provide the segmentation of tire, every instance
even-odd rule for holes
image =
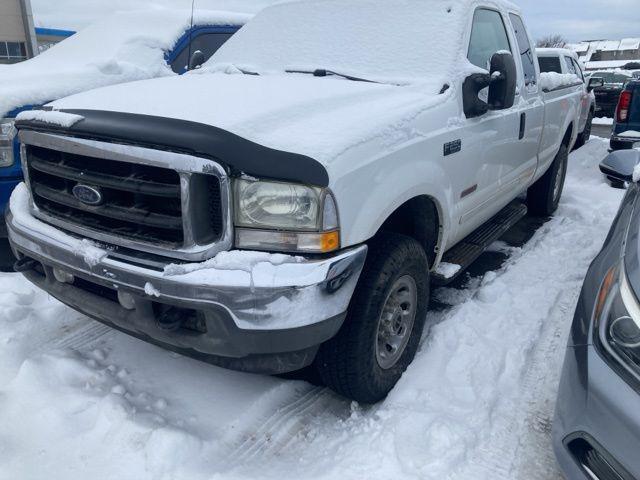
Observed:
[[[576,142],[574,146],[574,150],[575,150],[585,145],[589,140],[591,136],[592,127],[593,121],[593,113],[594,112],[590,111],[585,127],[582,133],[578,135]]]
[[[425,251],[417,241],[409,237],[393,233],[382,233],[370,242],[367,260],[350,304],[345,322],[337,335],[321,346],[315,361],[316,368],[325,385],[347,398],[363,403],[372,404],[384,399],[395,385],[415,356],[424,328],[429,299],[429,265]],[[414,312],[412,327],[405,326],[404,347],[393,351],[386,348],[385,339],[399,319],[411,317],[410,309]],[[400,301],[406,302],[399,304],[391,314],[391,305]],[[411,288],[415,288],[415,297],[411,297]],[[408,305],[409,300],[413,302],[412,306]]]
[[[562,144],[559,152],[547,172],[528,189],[527,194],[527,204],[529,213],[535,216],[550,216],[556,211],[561,197],[565,181],[568,162],[568,149],[566,145]]]

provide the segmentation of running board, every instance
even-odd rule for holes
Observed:
[[[431,280],[434,285],[446,285],[452,282],[461,274],[492,244],[527,214],[527,207],[520,200],[515,200],[480,227],[444,254],[442,262],[445,266],[432,273]]]

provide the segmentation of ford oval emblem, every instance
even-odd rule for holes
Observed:
[[[92,206],[97,206],[103,203],[103,197],[102,193],[98,188],[80,184],[74,186],[72,192],[75,198],[79,200],[81,203]]]

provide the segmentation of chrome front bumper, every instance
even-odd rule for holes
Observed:
[[[90,316],[132,334],[170,347],[192,350],[200,354],[239,358],[251,355],[298,351],[315,347],[338,333],[365,261],[367,246],[362,246],[344,251],[328,258],[317,259],[293,258],[281,264],[282,256],[272,262],[267,258],[260,261],[214,267],[215,260],[198,264],[179,265],[163,271],[137,265],[112,257],[108,253],[48,225],[33,217],[28,210],[28,191],[19,187],[13,194],[6,217],[9,239],[16,256],[33,258],[42,264],[46,275],[26,272],[27,278],[65,303]],[[163,304],[207,313],[207,335],[184,335],[159,329],[153,318],[153,304]],[[59,269],[78,278],[117,292],[126,292],[135,299],[136,309],[128,310],[117,303],[56,280],[52,274],[53,269]]]

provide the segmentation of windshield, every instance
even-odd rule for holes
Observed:
[[[630,78],[626,75],[613,72],[596,72],[592,74],[592,77],[597,78],[602,78],[605,84],[624,84],[629,81]]]
[[[321,69],[370,80],[396,82],[433,79],[440,89],[455,72],[465,55],[461,42],[455,39],[462,38],[471,12],[471,0],[448,2],[440,0],[405,0],[390,8],[388,1],[378,0],[344,1],[329,0],[320,2],[296,2],[266,8],[216,53],[204,68],[231,64],[248,71],[259,73],[282,73],[288,70],[307,71]]]

